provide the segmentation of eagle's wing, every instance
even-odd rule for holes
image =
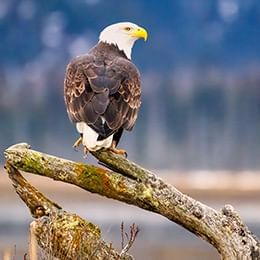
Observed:
[[[128,60],[120,57],[110,61],[96,61],[92,55],[84,55],[73,60],[68,66],[66,72],[64,86],[64,93],[65,101],[70,119],[74,122],[85,122],[100,135],[105,138],[120,129],[121,127],[127,130],[131,130],[135,123],[140,105],[140,97],[141,93],[140,86],[140,76],[136,67]]]

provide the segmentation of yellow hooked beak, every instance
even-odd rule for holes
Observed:
[[[141,27],[139,27],[135,29],[131,34],[132,37],[141,38],[145,39],[143,40],[146,41],[148,36],[148,35],[147,31],[143,28]]]

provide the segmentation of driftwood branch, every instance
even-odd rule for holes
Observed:
[[[91,192],[128,203],[159,214],[180,225],[207,241],[215,247],[223,259],[260,259],[260,242],[242,221],[239,216],[231,206],[226,206],[219,211],[215,210],[188,196],[182,193],[172,186],[164,182],[154,174],[146,170],[124,158],[105,150],[93,153],[98,160],[110,170],[87,164],[78,163],[31,150],[27,144],[20,144],[8,148],[5,152],[5,156],[8,163],[21,170],[35,174],[45,176],[57,180],[73,184]]]
[[[7,162],[5,167],[16,191],[20,198],[25,202],[34,218],[37,218],[30,225],[30,230],[32,234],[36,239],[39,245],[44,251],[46,259],[53,259],[54,256],[59,259],[74,260],[86,259],[97,260],[111,259],[116,260],[120,259],[129,260],[134,259],[123,250],[119,253],[109,244],[105,243],[101,238],[101,232],[97,226],[83,219],[77,215],[66,212],[58,205],[47,198],[28,182],[20,173],[16,168]],[[34,257],[30,259],[36,259],[34,252]]]

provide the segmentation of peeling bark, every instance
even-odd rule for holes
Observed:
[[[178,191],[175,187],[164,182],[153,173],[137,165],[122,157],[105,150],[93,153],[98,160],[110,170],[91,165],[75,162],[52,156],[46,154],[31,150],[27,144],[20,144],[8,148],[5,152],[5,156],[8,163],[21,170],[35,174],[45,176],[57,180],[73,184],[91,192],[127,203],[132,204],[144,209],[157,213],[182,226],[211,244],[217,249],[222,259],[232,260],[233,259],[252,259],[256,260],[260,259],[260,242],[242,221],[239,216],[231,206],[225,206],[222,210],[218,211],[211,208]]]

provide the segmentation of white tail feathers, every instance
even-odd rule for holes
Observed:
[[[113,139],[113,135],[110,136],[103,140],[99,141],[97,140],[99,135],[90,127],[85,123],[84,122],[80,122],[75,124],[78,132],[82,134],[83,134],[83,140],[82,142],[85,147],[89,150],[92,151],[96,151],[102,148],[109,148],[112,144]]]

